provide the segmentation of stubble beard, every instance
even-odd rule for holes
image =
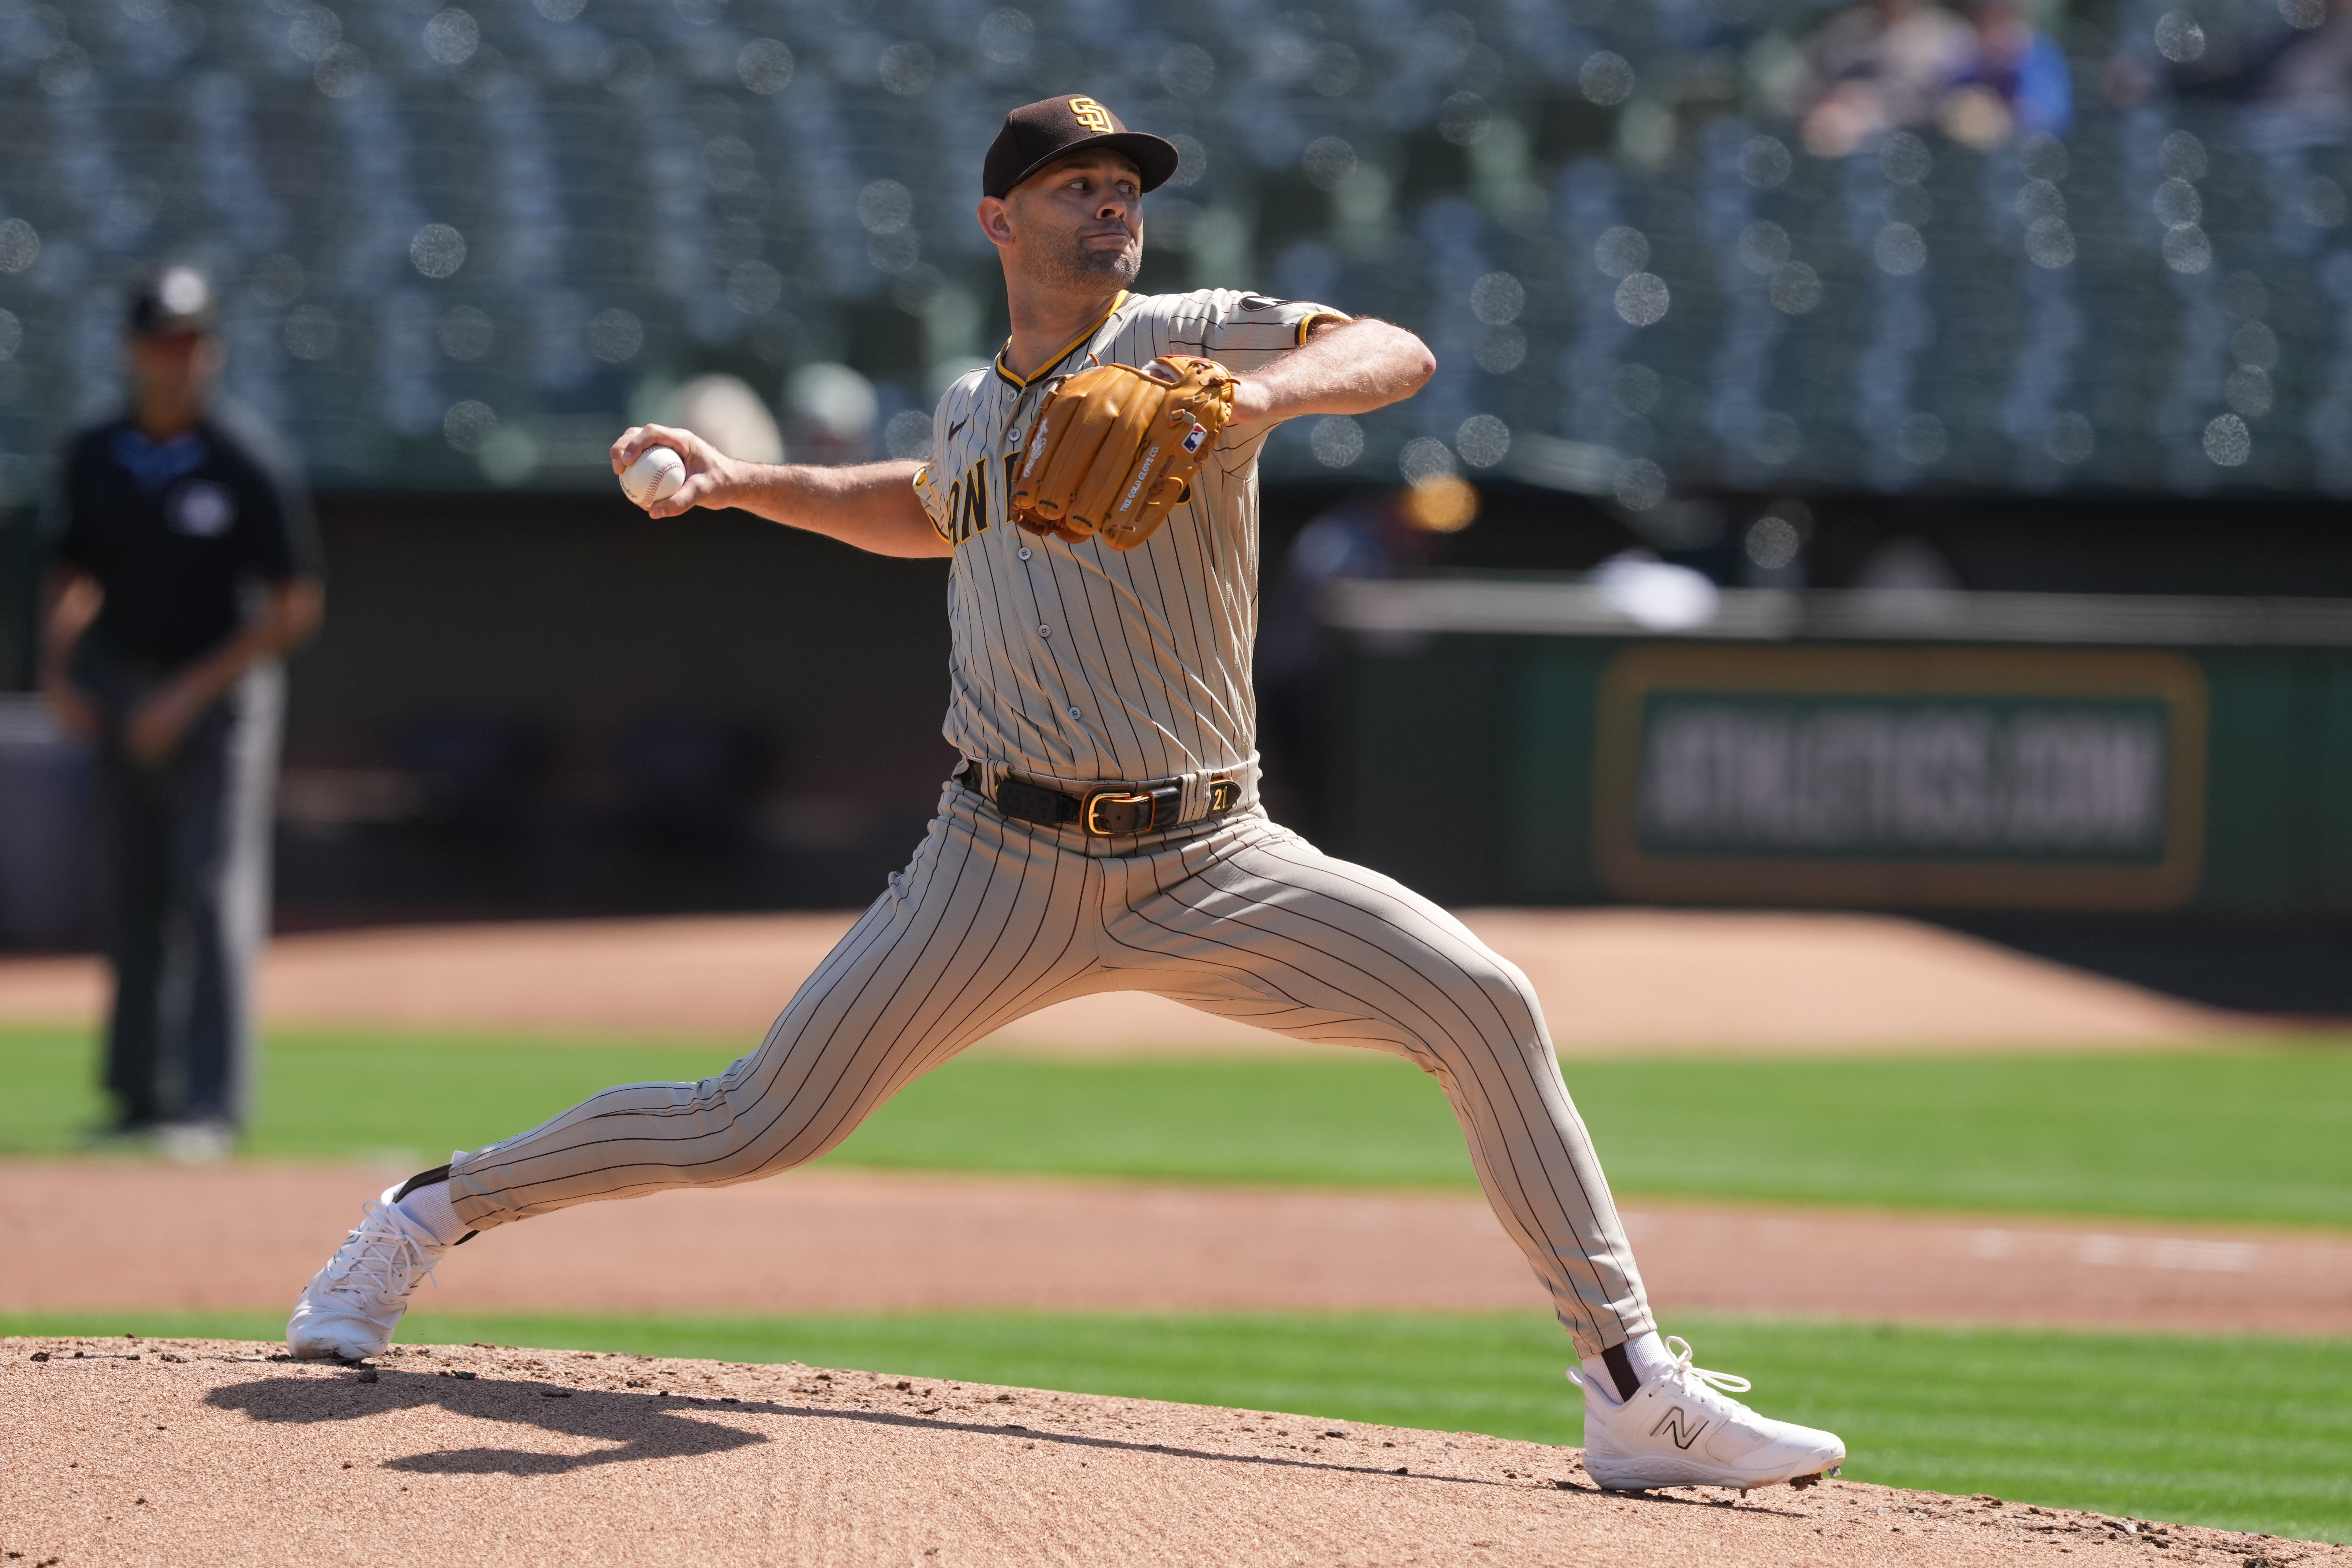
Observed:
[[[1139,238],[1120,251],[1109,253],[1089,251],[1086,237],[1073,235],[1066,250],[1053,258],[1050,268],[1055,285],[1076,289],[1113,284],[1122,287],[1132,284],[1139,269],[1141,246]]]

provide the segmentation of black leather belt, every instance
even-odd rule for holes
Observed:
[[[1009,818],[1045,826],[1077,826],[1089,836],[1105,837],[1139,835],[1185,825],[1180,819],[1183,790],[1181,779],[1104,784],[1075,795],[1007,775],[999,781],[992,799],[1000,813]],[[1206,821],[1228,814],[1241,804],[1244,792],[1239,782],[1220,775],[1208,781],[1208,809],[1194,821]],[[986,797],[976,769],[967,762],[952,776]]]

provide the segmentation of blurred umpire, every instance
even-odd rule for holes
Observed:
[[[121,1136],[155,1135],[166,1152],[197,1158],[226,1152],[242,1121],[251,1047],[253,970],[268,922],[268,832],[285,686],[277,657],[313,634],[324,602],[309,498],[275,458],[270,443],[216,412],[213,395],[223,359],[212,282],[193,268],[173,266],[150,276],[133,294],[124,348],[133,392],[128,416],[81,433],[68,447],[56,500],[42,640],[42,684],[64,728],[95,743],[102,921],[115,983],[105,1075]]]

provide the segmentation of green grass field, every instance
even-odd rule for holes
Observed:
[[[2169,1054],[1571,1061],[1568,1078],[1621,1194],[2352,1227],[2352,1051],[2336,1046]],[[1230,1183],[1472,1188],[1460,1135],[1434,1083],[1395,1058],[1336,1049],[1329,1056],[1080,1061],[981,1057],[957,1062],[909,1088],[829,1159],[835,1165]],[[289,1033],[271,1041],[249,1151],[262,1156],[412,1158],[420,1165],[520,1130],[614,1082],[703,1077],[726,1067],[730,1047],[653,1041],[563,1045],[497,1037]],[[99,1116],[89,1044],[77,1031],[0,1029],[0,1153],[62,1152]]]
[[[2352,1227],[2352,1050],[2318,1045],[2175,1054],[1570,1062],[1568,1077],[1622,1194]],[[2352,1541],[2352,1342],[2249,1342],[1716,1321],[1677,1321],[1708,1363],[1757,1377],[1760,1407],[1843,1432],[1858,1479]],[[1549,1321],[1505,1316],[1144,1318],[971,1315],[763,1320],[435,1317],[418,1320],[419,1336],[845,1365],[1573,1442],[1576,1404],[1559,1378],[1564,1348]],[[960,1061],[909,1088],[830,1159],[835,1165],[1202,1182],[1472,1190],[1459,1133],[1435,1085],[1404,1064],[1367,1052],[1328,1056],[1083,1061],[984,1057]],[[406,1159],[421,1165],[522,1129],[613,1082],[698,1078],[721,1070],[738,1048],[721,1043],[296,1032],[271,1040],[248,1151],[258,1157]],[[79,1031],[0,1028],[0,1155],[67,1152],[100,1114],[89,1040]],[[278,1334],[283,1320],[103,1313],[0,1320],[0,1332]]]
[[[2352,1541],[2352,1342],[2239,1342],[2019,1331],[1900,1328],[1698,1319],[1677,1323],[1706,1364],[1754,1377],[1759,1409],[1838,1430],[1849,1444],[1851,1479],[2305,1537]],[[1561,1378],[1565,1350],[1556,1326],[1539,1316],[1152,1317],[930,1315],[772,1319],[431,1316],[414,1321],[417,1342],[466,1341],[837,1366],[1242,1407],[1554,1442],[1577,1441],[1579,1404]],[[0,1334],[207,1334],[274,1340],[283,1321],[263,1317],[98,1313],[0,1320]]]

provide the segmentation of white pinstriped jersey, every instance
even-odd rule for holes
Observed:
[[[915,858],[798,990],[758,1048],[713,1079],[611,1088],[532,1130],[451,1160],[447,1196],[465,1226],[480,1230],[587,1202],[760,1179],[822,1157],[902,1087],[1016,1020],[1063,1001],[1112,990],[1142,990],[1300,1039],[1395,1051],[1444,1086],[1496,1217],[1528,1257],[1583,1359],[1655,1329],[1632,1250],[1525,976],[1444,910],[1378,873],[1330,858],[1256,810],[1235,810],[1181,831],[1107,839],[1008,816],[971,787],[950,786]],[[1026,383],[1000,367],[959,381],[935,416],[936,468],[917,477],[924,504],[952,552],[953,697],[946,733],[970,757],[1049,779],[1135,781],[1243,767],[1255,760],[1249,661],[1255,619],[1256,461],[1264,429],[1228,432],[1195,480],[1192,498],[1133,552],[1058,542],[1009,524],[1005,481],[1051,373],[1095,358],[1139,364],[1171,350],[1209,354],[1246,374],[1302,341],[1322,308],[1215,291],[1118,302],[1097,326]]]
[[[915,477],[915,488],[935,528],[954,549],[949,596],[952,691],[943,733],[964,755],[1039,778],[1139,781],[1245,765],[1255,758],[1255,716],[1250,668],[1257,616],[1258,519],[1257,458],[1271,424],[1227,430],[1193,479],[1190,497],[1141,547],[1120,552],[1093,540],[1076,545],[1023,531],[1008,519],[1009,474],[1054,377],[1097,362],[1143,365],[1164,353],[1204,354],[1244,376],[1302,344],[1316,321],[1348,319],[1328,308],[1217,289],[1179,295],[1120,296],[1102,321],[1033,376],[1018,377],[1004,362],[969,373],[947,392],[934,416],[932,458]]]

